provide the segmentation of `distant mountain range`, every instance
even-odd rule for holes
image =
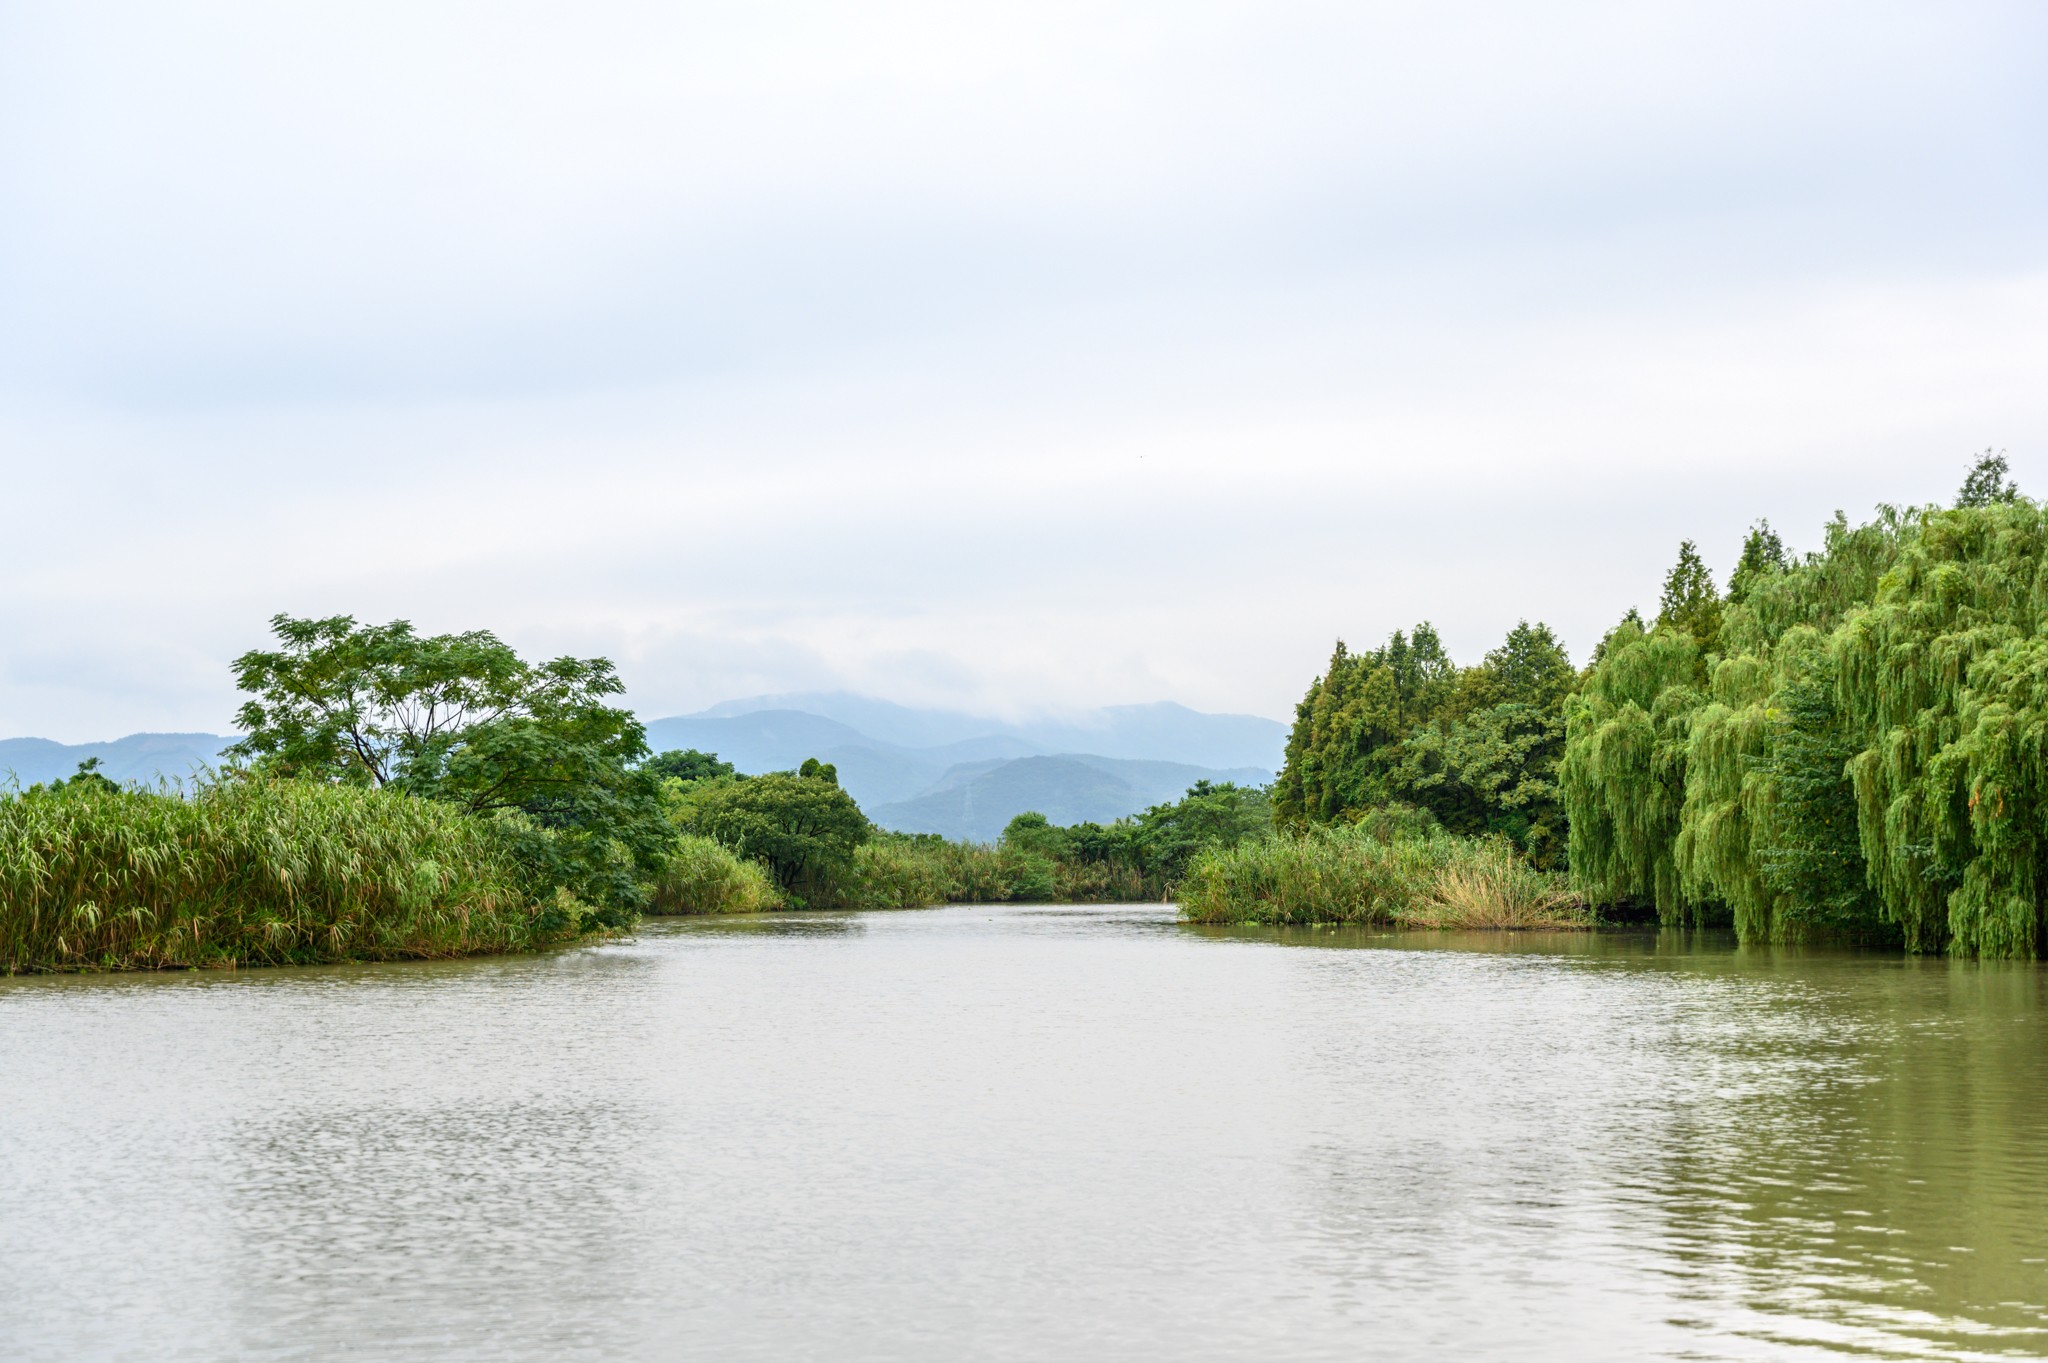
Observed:
[[[715,753],[747,774],[791,769],[810,756],[836,765],[841,783],[881,827],[991,841],[1016,813],[1034,809],[1058,823],[1109,821],[1177,797],[1198,780],[1265,783],[1281,765],[1287,728],[1255,716],[1205,714],[1171,703],[1110,707],[1061,720],[1009,722],[950,711],[918,709],[844,693],[802,693],[728,701],[697,714],[654,720],[646,725],[653,750],[692,748]],[[137,734],[109,742],[68,745],[32,738],[0,740],[0,783],[11,777],[22,786],[70,775],[82,759],[99,756],[104,773],[119,781],[181,780],[215,763],[233,737],[204,734]]]
[[[654,749],[691,748],[716,753],[746,773],[788,769],[810,756],[835,764],[842,784],[880,826],[990,841],[1016,813],[1034,809],[1056,822],[1107,821],[1177,797],[1198,779],[1264,784],[1281,765],[1287,728],[1255,716],[1205,714],[1171,703],[1111,707],[1060,721],[1009,722],[944,710],[922,710],[844,693],[806,693],[729,701],[697,714],[653,721],[646,727]]]
[[[83,760],[99,757],[100,771],[115,781],[137,781],[153,784],[160,779],[179,781],[218,764],[222,750],[235,741],[233,737],[196,733],[164,734],[141,733],[105,742],[68,745],[40,738],[0,739],[0,786],[10,778],[22,786],[69,777]]]
[[[1261,766],[1277,770],[1283,755],[1287,726],[1255,715],[1205,714],[1171,702],[1107,707],[1062,719],[1012,722],[945,710],[918,709],[846,693],[826,692],[762,696],[725,702],[683,719],[749,716],[772,711],[792,711],[836,721],[874,741],[910,748],[935,748],[1001,736],[1023,743],[1034,753],[1080,752],[1119,758],[1178,761],[1213,767]]]
[[[1110,758],[1087,754],[1066,754],[964,763],[950,769],[931,789],[911,799],[872,807],[868,812],[877,825],[905,832],[928,832],[985,842],[994,841],[1015,815],[1030,809],[1043,814],[1054,823],[1108,822],[1156,804],[1176,800],[1200,779],[1258,785],[1270,781],[1273,773],[1261,768],[1214,769],[1168,762]]]

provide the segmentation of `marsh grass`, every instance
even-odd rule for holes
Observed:
[[[1584,900],[1565,885],[1562,877],[1533,869],[1502,841],[1483,841],[1466,856],[1445,860],[1419,900],[1394,910],[1394,920],[1404,925],[1445,929],[1569,929],[1593,926],[1592,915]]]
[[[506,824],[405,795],[308,783],[236,779],[202,787],[188,796],[85,786],[0,795],[0,972],[322,963],[523,951],[575,939],[587,928],[586,909],[566,893],[537,891]]]
[[[1199,854],[1177,893],[1183,916],[1192,921],[1280,924],[1354,923],[1446,928],[1574,928],[1592,926],[1590,913],[1559,876],[1533,869],[1500,840],[1459,838],[1439,833],[1428,836],[1390,835],[1370,827],[1319,827],[1297,836],[1268,838]]]
[[[757,862],[740,859],[711,838],[689,834],[678,836],[651,888],[646,912],[666,915],[754,913],[783,908],[785,900],[769,873]]]

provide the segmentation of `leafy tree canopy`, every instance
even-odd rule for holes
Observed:
[[[1667,575],[1661,595],[1657,620],[1659,626],[1681,630],[1691,635],[1704,650],[1713,648],[1719,633],[1722,611],[1719,595],[1694,541],[1688,539],[1681,543],[1678,561]]]
[[[1738,564],[1730,577],[1727,596],[1729,602],[1745,601],[1759,581],[1767,575],[1784,572],[1789,567],[1789,557],[1782,539],[1766,520],[1759,520],[1751,528],[1746,537]]]
[[[1274,819],[1283,827],[1354,821],[1394,804],[1415,806],[1456,833],[1501,833],[1546,864],[1562,855],[1564,836],[1554,776],[1563,741],[1562,706],[1576,679],[1569,658],[1549,627],[1522,621],[1477,667],[1458,669],[1427,623],[1368,654],[1351,654],[1342,644],[1297,710],[1283,770],[1273,790]]]
[[[1954,505],[1958,508],[1982,507],[2015,501],[2020,495],[2017,484],[2008,477],[2009,465],[2005,455],[1987,449],[1977,458],[1959,491]]]
[[[2041,630],[2048,613],[2048,509],[2016,494],[1999,457],[1986,455],[1972,471],[1957,508],[1881,506],[1873,522],[1852,528],[1840,515],[1826,527],[1825,549],[1757,576],[1723,622],[1720,653],[1709,656],[1689,632],[1620,626],[1570,704],[1563,778],[1574,881],[1597,902],[1653,905],[1666,923],[1730,922],[1745,940],[1901,941],[1907,948],[2025,957],[2048,951],[2048,647]]]
[[[737,855],[763,862],[784,891],[815,907],[825,907],[840,893],[851,870],[854,849],[871,837],[871,827],[853,799],[826,775],[828,765],[816,763],[811,774],[779,772],[701,786],[692,793],[682,817],[689,829],[714,839]]]
[[[737,774],[734,765],[720,760],[716,754],[687,748],[687,750],[669,750],[650,757],[642,768],[657,779],[691,782],[728,778]]]
[[[1071,841],[1068,829],[1051,823],[1045,814],[1034,811],[1025,811],[1014,816],[1005,827],[1000,839],[1001,846],[1014,848],[1025,853],[1057,859],[1070,853]]]
[[[532,840],[529,852],[554,876],[594,902],[628,904],[638,896],[632,872],[657,860],[667,836],[653,776],[637,765],[647,756],[643,728],[629,710],[606,703],[624,690],[609,660],[564,658],[529,664],[488,631],[422,637],[405,621],[363,626],[347,615],[312,620],[279,615],[271,622],[279,647],[245,653],[234,664],[239,686],[251,695],[236,717],[247,736],[228,751],[273,774],[338,783],[388,787],[484,813],[515,811],[554,836]]]
[[[55,779],[46,784],[39,783],[28,788],[30,793],[47,792],[54,794],[69,791],[80,794],[91,792],[118,793],[123,787],[100,771],[101,759],[96,756],[82,759],[71,777]]]
[[[1229,847],[1268,830],[1272,821],[1271,799],[1267,789],[1201,780],[1189,788],[1181,800],[1149,808],[1137,817],[1134,840],[1142,873],[1163,887],[1179,882],[1195,855],[1212,847]]]
[[[1148,895],[1164,894],[1181,879],[1195,854],[1212,847],[1226,847],[1268,833],[1273,823],[1269,790],[1203,780],[1190,787],[1181,799],[1153,806],[1138,814],[1107,824],[1054,825],[1041,813],[1030,811],[1015,816],[1005,828],[1000,845],[1004,852],[1043,863],[1064,863],[1126,874]]]

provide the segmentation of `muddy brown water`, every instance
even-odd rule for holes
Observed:
[[[1164,907],[1004,907],[651,923],[632,941],[532,958],[219,974],[0,980],[0,1359],[1250,1360],[1463,1357],[1613,1359],[1998,1358],[2048,1355],[2048,1011],[2041,968],[1810,950],[1743,950],[1713,935],[1464,936],[1185,927]]]

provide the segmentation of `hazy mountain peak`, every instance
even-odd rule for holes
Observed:
[[[1284,748],[1287,726],[1261,716],[1204,713],[1173,701],[1131,703],[1054,716],[1009,720],[946,709],[925,709],[846,692],[813,692],[751,697],[722,702],[681,720],[733,719],[772,712],[803,712],[845,724],[873,740],[913,749],[935,748],[974,739],[1010,738],[1038,753],[1089,752],[1117,758],[1176,761],[1214,767],[1260,767],[1277,771]]]

